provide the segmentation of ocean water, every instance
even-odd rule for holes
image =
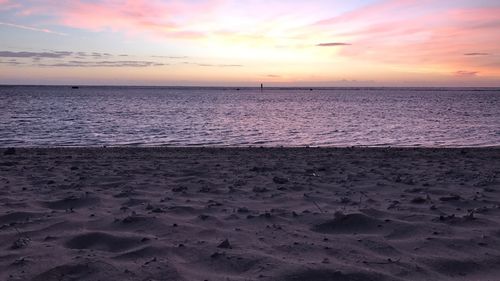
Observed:
[[[500,146],[500,89],[442,88],[355,88],[289,89],[227,88],[213,88],[117,87],[82,87],[75,89],[65,86],[0,86],[0,147],[87,146],[359,146],[441,146],[452,147],[475,146]]]

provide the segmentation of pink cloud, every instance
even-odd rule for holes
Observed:
[[[314,24],[319,26],[324,25],[330,25],[346,23],[359,22],[363,22],[367,23],[377,17],[386,15],[391,13],[391,18],[399,17],[398,15],[402,16],[404,13],[394,13],[396,10],[403,9],[407,10],[413,6],[427,2],[430,0],[386,0],[382,2],[383,3],[378,2],[362,8],[351,11],[335,17],[319,20]]]
[[[500,33],[495,31],[500,30],[500,7],[486,8],[461,8],[451,5],[432,5],[432,1],[395,0],[369,6],[332,18],[319,21],[309,27],[318,33],[327,34],[332,38],[340,38],[344,41],[349,41],[352,45],[339,50],[340,55],[368,62],[378,62],[397,65],[420,66],[430,66],[435,69],[449,69],[484,65],[490,58],[486,56],[466,56],[462,54],[479,53],[497,53],[500,40]],[[478,75],[478,71],[473,72],[461,71],[453,75],[470,76]]]
[[[131,35],[146,34],[163,37],[188,38],[195,38],[203,36],[203,33],[189,28],[189,24],[204,16],[217,7],[221,0],[214,0],[198,2],[178,1],[140,0],[128,0],[124,1],[114,0],[89,1],[77,0],[73,1],[55,2],[50,5],[42,6],[35,5],[22,9],[18,14],[26,16],[33,14],[51,15],[52,23],[73,28],[88,30],[96,32],[107,31],[119,32]],[[57,10],[48,8],[57,4]]]
[[[3,10],[8,10],[20,7],[20,5],[19,3],[15,3],[10,0],[0,0],[0,11]]]
[[[93,3],[73,1],[58,16],[62,24],[71,27],[86,29],[96,31],[101,31],[107,29],[115,31],[124,31],[128,32],[151,28],[161,28],[170,29],[176,26],[169,20],[174,11],[152,1],[128,1],[123,4],[113,1]]]

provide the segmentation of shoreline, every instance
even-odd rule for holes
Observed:
[[[495,280],[500,271],[500,206],[500,147],[455,148],[387,147],[121,147],[92,148],[58,147],[54,148],[16,148],[8,153],[6,147],[0,150],[0,279],[5,280],[144,280],[309,280],[313,281],[338,280],[408,281],[413,280]]]

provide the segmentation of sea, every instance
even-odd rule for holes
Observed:
[[[43,86],[0,86],[0,147],[48,147],[71,146],[79,147],[124,146],[231,146],[242,147],[255,146],[278,147],[315,146],[342,147],[351,146],[414,147],[469,147],[500,146],[500,89],[488,88],[263,88],[209,87],[189,87]]]

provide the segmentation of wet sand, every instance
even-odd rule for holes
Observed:
[[[0,280],[306,280],[311,281],[346,280],[498,280],[500,273],[500,148],[453,149],[373,148],[149,148],[66,148],[0,150]]]

